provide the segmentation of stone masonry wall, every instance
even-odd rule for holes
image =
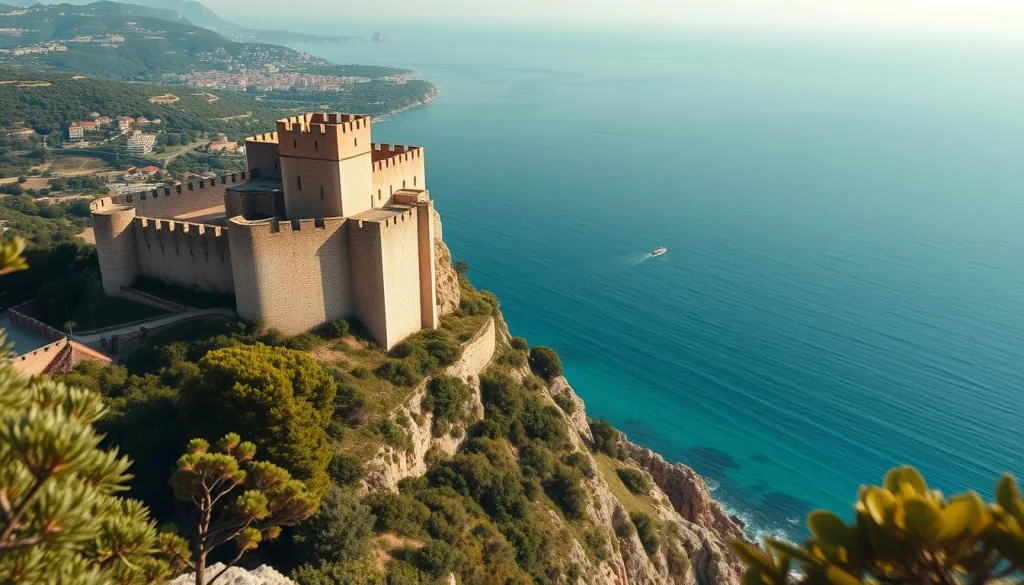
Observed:
[[[91,202],[90,207],[93,212],[101,211],[111,206],[124,205],[135,207],[139,216],[155,218],[170,219],[193,212],[223,206],[225,191],[228,187],[246,182],[249,174],[241,172],[214,179],[206,179],[196,182],[144,192],[105,197]]]
[[[230,246],[238,312],[241,317],[248,319],[262,318],[267,326],[276,328],[287,334],[301,333],[332,318],[349,316],[353,311],[349,264],[349,248],[345,218],[330,218],[290,221],[269,220],[254,223],[236,219],[230,221]]]
[[[188,288],[198,288],[203,290],[230,293],[234,292],[230,246],[228,240],[228,232],[219,227],[143,217],[137,217],[134,221],[136,251],[140,273],[146,276]]]
[[[386,346],[389,348],[405,337],[421,329],[422,319],[421,314],[418,227],[417,215],[420,209],[412,208],[387,220],[381,232],[383,268],[384,295],[387,327]]]
[[[372,191],[375,207],[381,207],[390,203],[394,192],[403,189],[412,189],[416,190],[425,189],[425,167],[422,147],[407,147],[402,145],[374,144],[374,161],[372,165]]]

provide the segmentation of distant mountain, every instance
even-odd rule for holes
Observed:
[[[280,45],[234,42],[206,28],[197,27],[178,10],[103,1],[80,6],[67,4],[55,5],[36,4],[22,11],[0,13],[0,28],[15,31],[0,35],[0,67],[18,70],[55,70],[127,80],[157,81],[193,71],[254,69],[377,78],[398,74],[404,71],[385,67],[338,65]]]
[[[232,40],[243,42],[279,43],[304,42],[345,42],[360,39],[349,36],[327,36],[279,30],[267,30],[249,29],[226,20],[197,0],[132,0],[132,2],[119,2],[125,5],[134,5],[159,11],[159,15],[155,14],[151,17],[168,19],[176,21],[187,21],[199,27],[215,31]],[[46,0],[42,2],[35,0],[6,0],[0,6],[8,5],[14,8],[25,8],[40,4],[54,6],[65,4],[76,6],[87,6],[96,2],[92,0]],[[7,12],[10,8],[5,10],[0,7],[0,11]]]

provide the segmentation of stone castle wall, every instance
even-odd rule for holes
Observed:
[[[139,272],[143,275],[188,288],[196,288],[230,294],[234,292],[234,283],[232,277],[232,263],[228,231],[216,226],[142,217],[135,217],[134,222],[135,241]]]
[[[380,222],[353,221],[350,238],[353,250],[353,282],[366,290],[357,290],[357,315],[383,345],[389,348],[408,335],[420,330],[422,322],[419,283],[420,276],[417,208],[411,208]]]
[[[402,189],[425,190],[425,167],[422,147],[407,147],[402,145],[374,144],[372,153],[374,161],[372,167],[372,192],[375,206],[380,207],[391,203],[391,199],[394,193]]]
[[[166,219],[172,219],[181,215],[225,205],[225,192],[228,187],[245,183],[248,178],[248,173],[240,172],[213,179],[206,179],[196,182],[137,193],[105,197],[91,202],[90,209],[94,212],[101,211],[116,206],[133,206],[139,216]]]
[[[248,221],[237,217],[229,220],[230,254],[234,268],[234,285],[239,315],[248,319],[263,318],[266,326],[276,328],[287,334],[301,333],[332,318],[349,316],[354,312],[349,274],[349,248],[345,226],[347,220],[340,218],[297,220],[280,220]]]

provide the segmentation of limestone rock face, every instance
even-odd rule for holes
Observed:
[[[435,267],[437,306],[440,315],[452,314],[459,306],[461,294],[457,275],[452,266],[452,256],[442,237],[442,228],[439,214],[435,210],[433,214],[434,229]]]
[[[398,482],[407,477],[419,477],[427,472],[427,452],[432,449],[447,456],[453,455],[466,438],[464,426],[460,427],[461,432],[453,436],[450,432],[436,438],[433,433],[433,414],[421,405],[426,392],[426,380],[415,389],[411,398],[395,412],[393,418],[403,426],[403,431],[409,439],[410,449],[401,452],[390,446],[383,445],[372,460],[366,464],[367,473],[361,484],[362,492],[397,491]],[[483,417],[483,407],[480,394],[479,375],[489,364],[495,352],[496,328],[493,318],[476,336],[463,344],[463,353],[459,360],[447,368],[446,374],[466,381],[474,391],[464,408],[464,421],[476,421]]]
[[[650,495],[652,510],[660,522],[678,534],[678,545],[670,552],[664,545],[653,555],[646,551],[632,526],[627,506],[617,498],[602,473],[590,473],[583,479],[587,495],[587,515],[604,537],[611,540],[607,557],[599,561],[590,558],[579,540],[569,543],[568,560],[580,568],[580,582],[586,585],[739,585],[743,570],[742,562],[727,548],[729,540],[745,538],[741,525],[728,516],[711,495],[703,479],[687,466],[667,462],[657,454],[622,439],[620,443],[625,455],[619,463],[649,474],[653,488]],[[409,400],[395,411],[393,419],[402,424],[412,447],[403,453],[384,445],[367,467],[367,475],[362,485],[363,491],[396,490],[401,479],[423,475],[428,471],[427,452],[431,450],[451,455],[462,445],[465,434],[432,436],[432,414],[421,406],[426,386],[416,389]],[[509,336],[506,324],[500,317],[492,321],[464,345],[463,358],[448,368],[447,374],[468,380],[474,391],[464,411],[463,429],[483,416],[478,377],[494,357],[499,344],[506,343]],[[553,396],[560,395],[575,404],[572,414],[566,414],[566,423],[574,432],[568,434],[575,449],[590,459],[590,469],[597,469],[597,463],[586,444],[592,439],[584,404],[564,377],[557,377],[542,391],[545,400],[554,405]],[[529,369],[523,368],[512,373],[519,378],[529,376]],[[558,526],[565,522],[551,510],[552,521]]]
[[[230,567],[216,582],[221,585],[296,585],[293,581],[267,565],[262,565],[256,569],[248,571],[239,567]],[[195,583],[195,573],[189,573],[176,577],[169,585],[191,585]],[[205,573],[208,580],[220,572],[224,567],[223,563],[216,563],[207,567]]]

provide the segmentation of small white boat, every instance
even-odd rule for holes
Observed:
[[[666,253],[667,249],[663,247],[660,247],[656,249],[650,254],[650,257],[657,257],[662,255]]]

